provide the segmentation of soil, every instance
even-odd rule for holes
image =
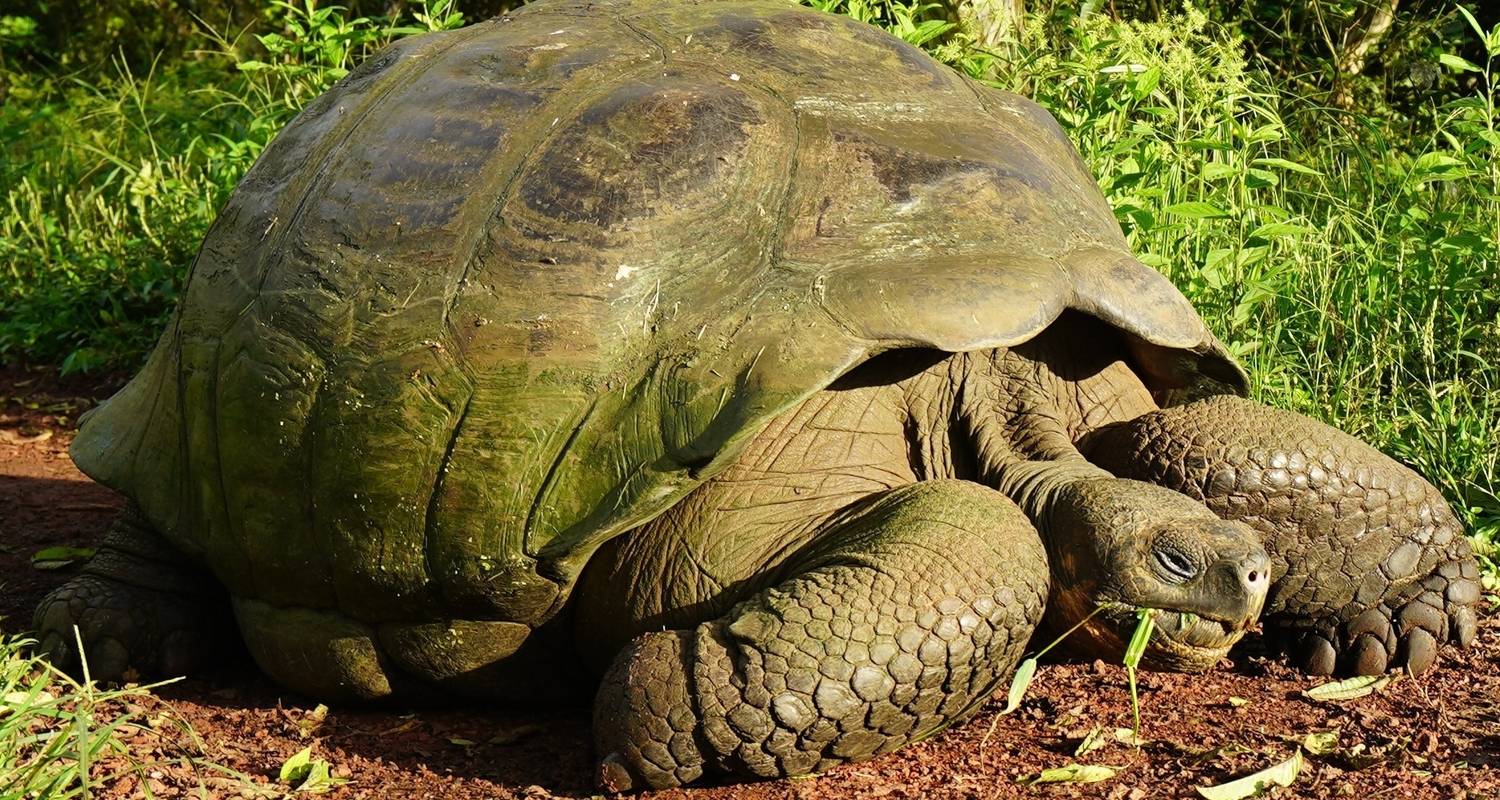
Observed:
[[[1476,644],[1464,651],[1445,649],[1439,668],[1418,678],[1399,679],[1370,696],[1343,702],[1317,702],[1302,694],[1317,683],[1259,651],[1253,640],[1212,673],[1197,675],[1145,673],[1140,678],[1141,747],[1117,741],[1115,731],[1133,724],[1127,680],[1120,666],[1105,663],[1043,665],[1017,712],[1000,718],[1000,698],[966,725],[884,757],[803,779],[663,792],[656,796],[709,799],[876,797],[1035,797],[1159,798],[1196,797],[1195,787],[1218,784],[1291,758],[1310,733],[1337,732],[1336,744],[1311,754],[1292,787],[1272,790],[1279,797],[1500,797],[1500,615],[1486,610]],[[243,653],[230,653],[223,669],[156,689],[160,701],[139,700],[129,707],[154,723],[126,734],[134,759],[147,766],[106,782],[104,796],[281,796],[278,772],[285,759],[308,745],[345,782],[330,797],[526,798],[592,795],[589,717],[586,708],[539,714],[488,708],[319,708],[315,701],[283,691],[259,674]],[[24,632],[36,601],[71,570],[33,568],[35,551],[56,545],[89,546],[100,537],[122,500],[78,473],[65,453],[78,415],[119,385],[119,378],[72,380],[14,367],[0,371],[0,631]],[[1024,787],[1017,779],[1073,763],[1114,766],[1115,776],[1100,782]],[[1080,742],[1098,728],[1104,746],[1077,757]],[[174,715],[191,728],[163,723]]]

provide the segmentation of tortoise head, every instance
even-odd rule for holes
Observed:
[[[1133,480],[1100,478],[1069,483],[1052,507],[1047,534],[1053,583],[1043,628],[1054,636],[1079,626],[1062,641],[1062,650],[1076,656],[1119,661],[1137,624],[1139,609],[1155,610],[1155,629],[1142,662],[1152,668],[1185,671],[1205,670],[1215,665],[1258,619],[1270,584],[1270,560],[1258,537],[1246,524],[1218,519],[1202,505],[1176,492]]]

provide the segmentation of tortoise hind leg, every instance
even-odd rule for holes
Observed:
[[[61,668],[79,675],[83,666],[78,649],[80,639],[90,678],[100,680],[120,679],[130,670],[145,676],[169,677],[193,672],[206,664],[221,648],[226,632],[234,630],[224,592],[203,566],[195,564],[154,530],[138,510],[131,506],[113,523],[96,554],[79,574],[52,591],[40,603],[33,619],[42,651]]]
[[[997,683],[1010,675],[1042,613],[1050,575],[1040,538],[1018,507],[1000,493],[964,480],[923,482],[880,493],[832,521],[818,538],[781,568],[788,578],[693,629],[646,633],[620,652],[601,684],[594,709],[600,785],[610,791],[679,785],[713,772],[765,778],[799,775],[874,756],[927,737],[973,714]]]

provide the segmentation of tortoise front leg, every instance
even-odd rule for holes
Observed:
[[[1090,459],[1115,474],[1155,482],[1204,501],[1219,517],[1244,521],[1260,532],[1275,567],[1264,619],[1268,635],[1310,673],[1373,674],[1404,665],[1414,675],[1430,667],[1442,642],[1470,643],[1476,632],[1475,606],[1480,594],[1477,564],[1461,526],[1439,492],[1421,477],[1359,440],[1311,419],[1229,395],[1160,410],[1095,431],[1083,443]]]
[[[693,629],[642,634],[620,653],[601,684],[594,709],[600,785],[610,791],[679,785],[716,772],[763,778],[795,776],[884,753],[933,734],[970,715],[1013,670],[1043,610],[1049,575],[1040,538],[1020,510],[1002,494],[974,483],[950,480],[919,483],[877,494],[827,525],[818,538],[783,567],[791,577]]]
[[[41,649],[56,666],[81,675],[78,643],[81,639],[91,678],[102,680],[120,679],[129,669],[146,676],[165,677],[190,673],[224,651],[222,646],[234,633],[225,593],[203,566],[195,564],[162,537],[136,508],[130,507],[112,524],[96,554],[79,574],[49,593],[40,603],[33,619]]]

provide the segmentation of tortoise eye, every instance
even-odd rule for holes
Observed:
[[[1167,578],[1175,583],[1181,583],[1196,577],[1198,573],[1197,565],[1189,556],[1172,547],[1158,547],[1155,551],[1155,559]]]

